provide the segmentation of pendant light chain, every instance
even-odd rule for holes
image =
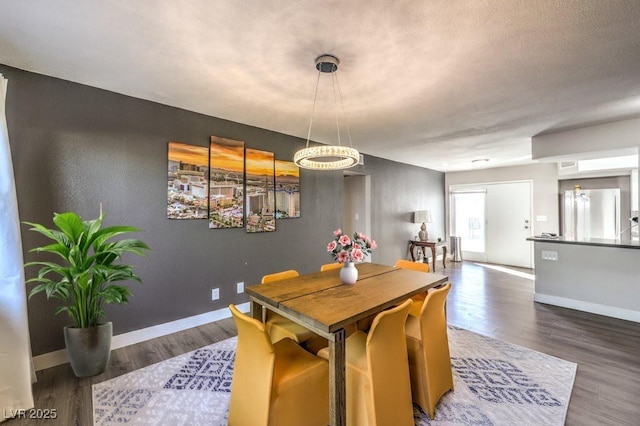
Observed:
[[[337,77],[336,72],[332,73],[332,86],[334,98],[334,102],[335,116],[337,132],[338,140],[338,146],[341,146],[341,141],[340,128],[339,119],[338,96],[337,89],[336,91]]]
[[[318,92],[319,83],[321,72],[319,69],[317,78],[315,91],[310,121],[307,138],[306,142],[306,146],[308,149],[309,145],[310,137],[313,121],[313,117],[315,112],[317,96]]]
[[[337,88],[341,106],[346,130],[349,142],[349,146],[353,148],[353,146],[350,133],[349,123],[346,114],[339,84],[337,75],[335,75],[336,86]]]

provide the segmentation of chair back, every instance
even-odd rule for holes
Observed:
[[[247,421],[248,415],[252,417],[250,424],[255,425],[267,425],[269,417],[270,402],[275,359],[275,351],[263,323],[239,311],[234,305],[230,303],[229,307],[238,330],[238,338],[231,391],[231,396],[229,414],[229,425],[239,425]]]
[[[442,287],[429,291],[421,310],[419,319],[424,361],[428,373],[426,383],[431,406],[435,407],[436,403],[445,392],[453,388],[453,384],[450,354],[448,340],[445,306],[446,300],[451,287],[451,283],[447,283]]]
[[[320,271],[322,272],[330,270],[342,268],[340,267],[344,266],[340,263],[328,263],[330,264],[325,264],[321,266]]]
[[[287,270],[281,272],[265,275],[262,278],[261,283],[263,284],[281,280],[298,277],[299,273],[295,270]]]
[[[384,311],[376,316],[367,335],[366,351],[372,390],[373,407],[369,407],[368,419],[375,419],[375,424],[382,425],[413,425],[413,410],[411,402],[411,390],[405,333],[405,324],[412,301],[409,299],[400,305],[388,310]]]
[[[415,262],[403,259],[398,259],[394,266],[400,268],[413,270],[423,272],[430,272],[429,266],[427,263]]]
[[[445,330],[445,339],[446,337],[446,317],[445,306],[448,294],[452,284],[448,282],[441,287],[430,290],[427,294],[420,313],[420,318],[421,338],[426,342],[437,344],[436,342],[433,342],[433,335],[435,330]]]

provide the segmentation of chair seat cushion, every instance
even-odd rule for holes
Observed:
[[[327,374],[328,368],[327,361],[313,355],[302,348],[295,342],[287,337],[274,343],[274,349],[276,353],[273,379],[274,387],[274,391],[279,394],[289,389],[297,386],[301,386],[301,382],[310,378],[314,371],[320,376]],[[302,385],[302,388],[309,385]],[[327,391],[324,387],[322,391]]]
[[[347,338],[345,344],[346,345],[345,352],[345,362],[348,368],[352,368],[363,374],[368,375],[368,370],[366,354],[366,344],[367,334],[361,331],[356,331]],[[317,356],[329,360],[329,348],[324,348],[317,353]]]
[[[304,327],[280,315],[269,310],[267,314],[266,329],[274,343],[284,338],[289,338],[299,343],[305,342],[317,336],[316,334]]]
[[[410,337],[417,339],[421,339],[420,322],[419,318],[417,318],[409,315],[405,324],[405,334]]]
[[[275,356],[271,397],[271,406],[268,424],[277,425],[298,425],[323,426],[329,423],[329,397],[328,393],[329,381],[329,373],[327,361],[313,355],[303,349],[291,339],[285,338],[280,340],[273,345]]]
[[[427,295],[427,292],[423,292],[416,295],[412,296],[413,304],[410,309],[409,311],[409,315],[415,317],[419,317],[420,315],[421,309]]]
[[[410,362],[415,362],[413,354],[422,353],[422,342],[420,334],[420,324],[419,319],[413,316],[409,315],[405,324],[405,332],[407,339],[406,339]]]

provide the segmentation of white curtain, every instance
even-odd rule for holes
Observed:
[[[4,415],[0,415],[0,423],[20,411],[34,407],[31,384],[35,377],[32,361],[28,325],[26,295],[19,218],[5,110],[5,104],[7,89],[7,81],[0,73],[0,409]]]

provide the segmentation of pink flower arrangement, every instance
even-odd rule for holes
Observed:
[[[334,238],[327,246],[327,252],[331,253],[333,260],[340,263],[353,262],[361,262],[365,259],[366,255],[370,254],[377,246],[376,242],[360,232],[355,232],[350,238],[347,234],[343,234],[341,229],[338,229],[333,232]]]

